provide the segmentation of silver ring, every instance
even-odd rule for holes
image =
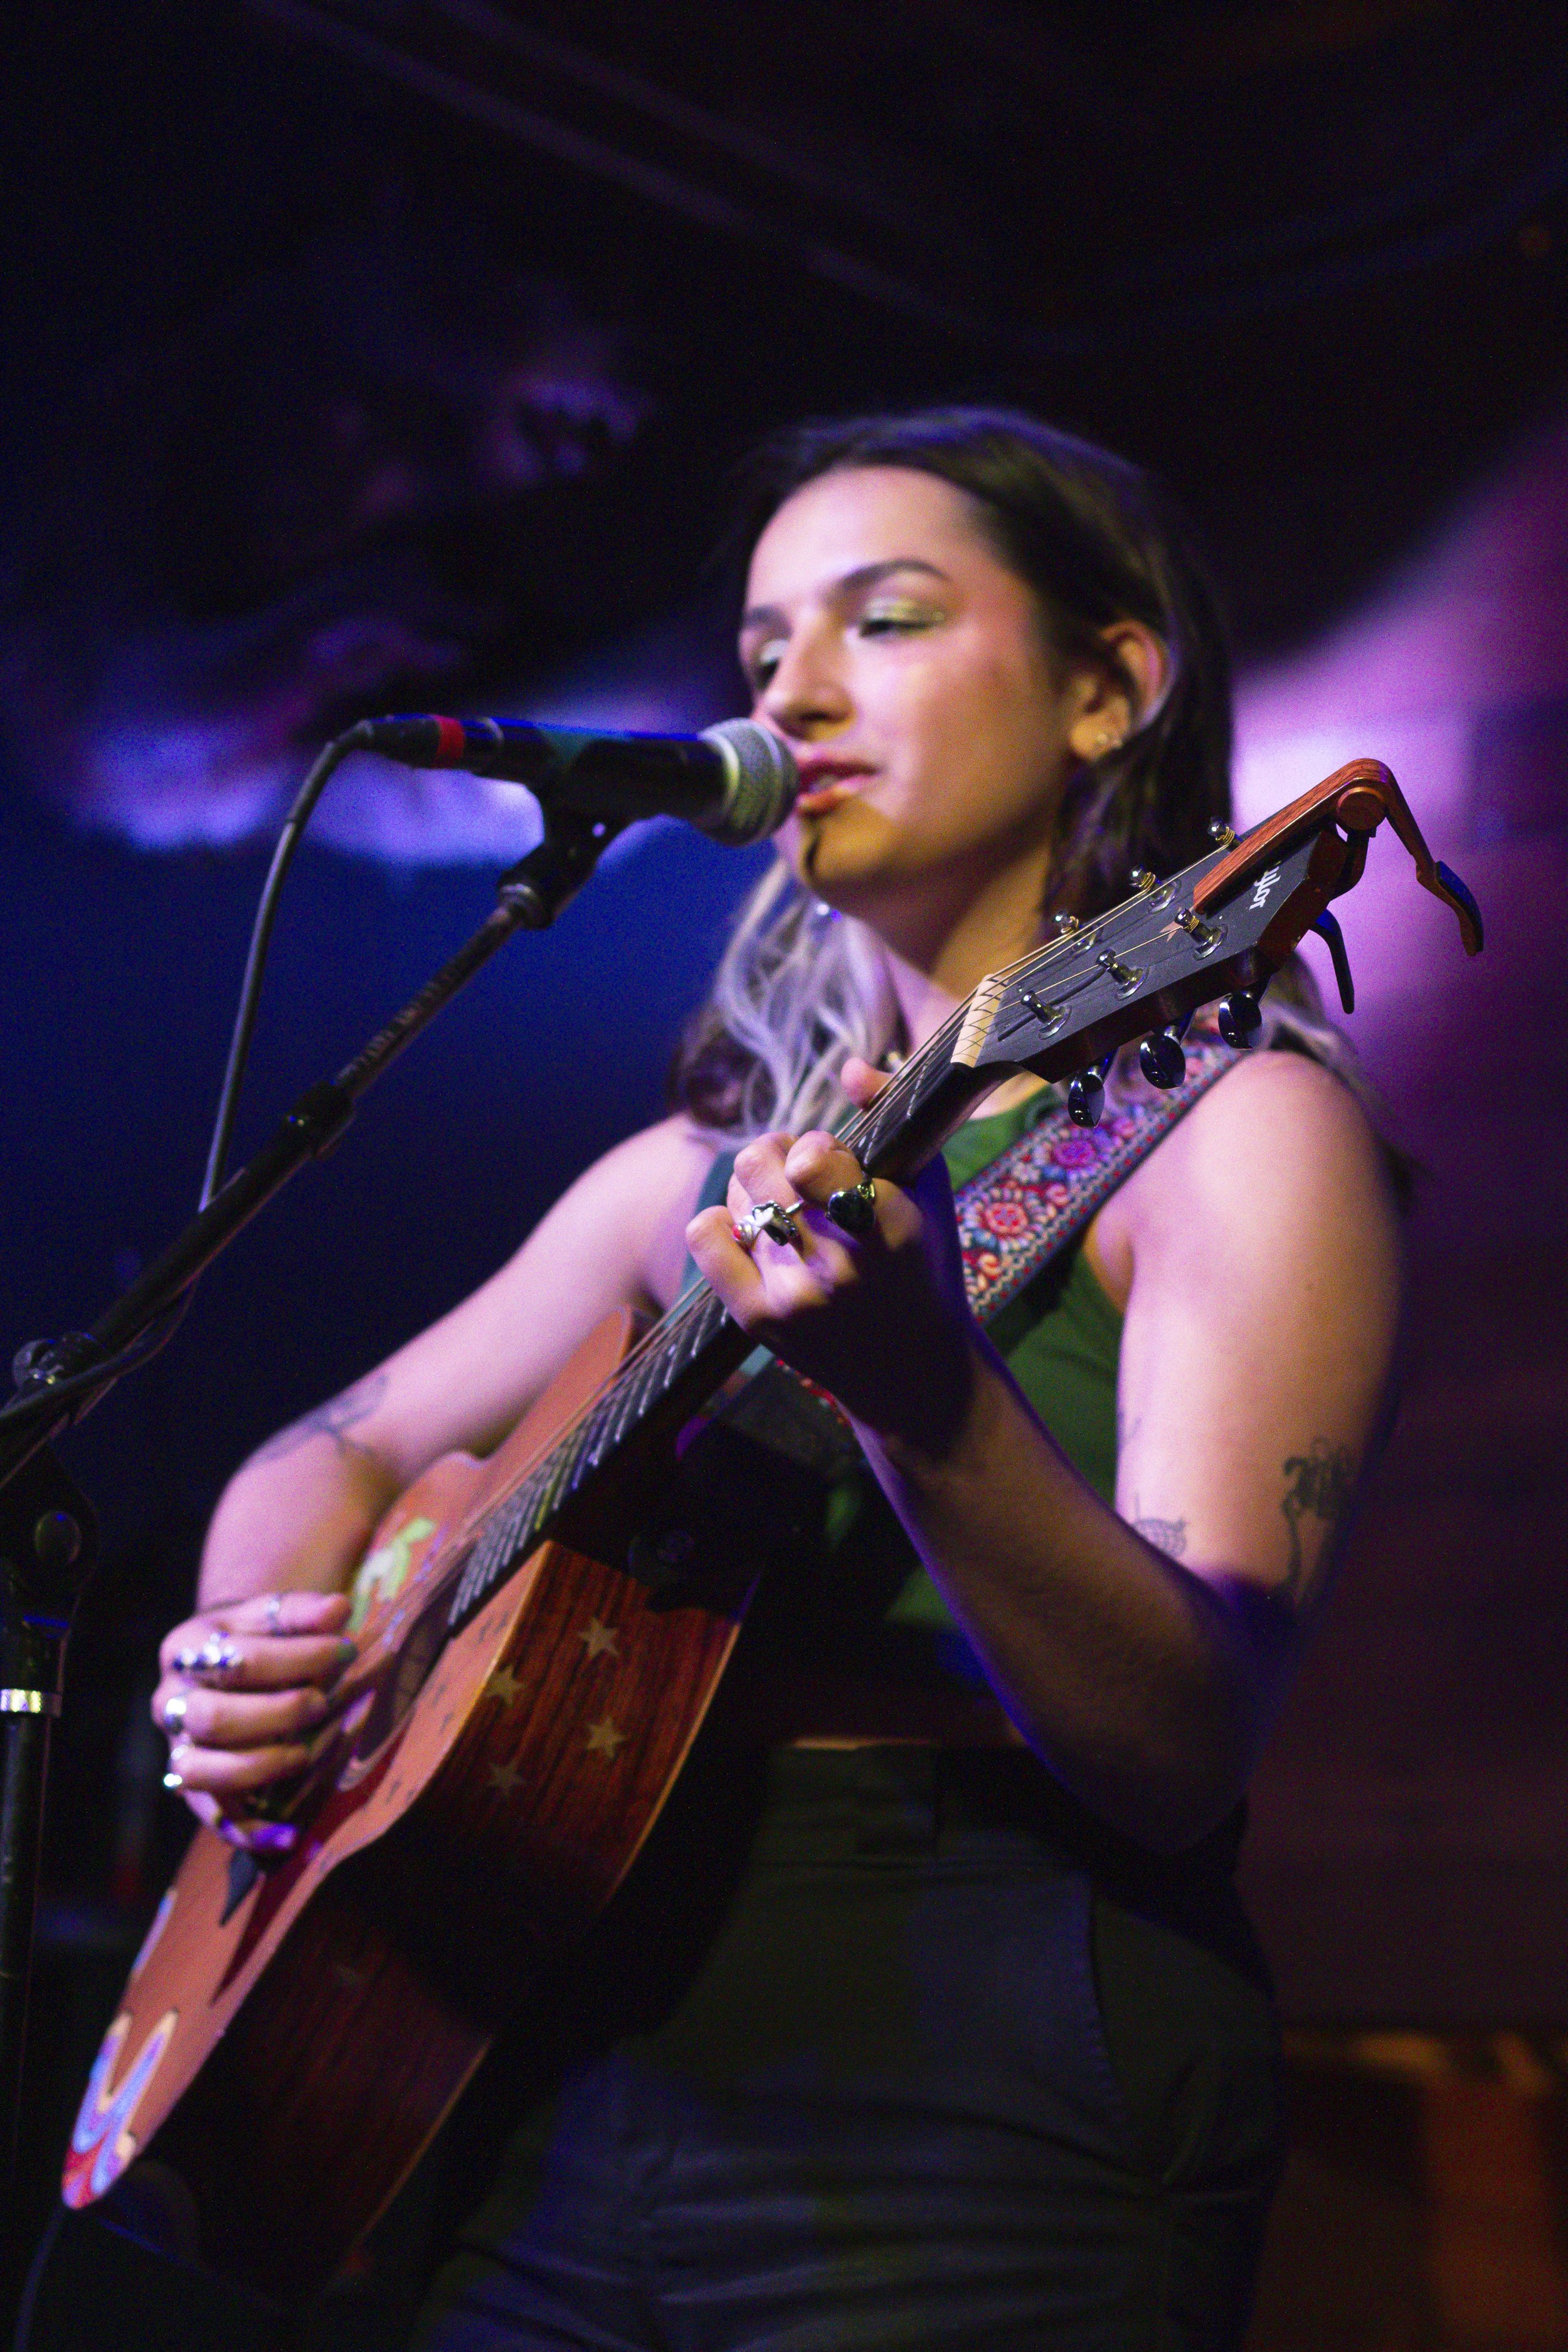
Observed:
[[[771,1201],[758,1203],[733,1227],[735,1237],[743,1248],[750,1250],[763,1234],[784,1245],[799,1247],[802,1234],[795,1218],[805,1205],[798,1200],[787,1206]]]
[[[200,1647],[184,1649],[175,1654],[174,1664],[177,1671],[199,1680],[222,1682],[243,1667],[245,1658],[238,1647],[226,1634],[213,1633]]]
[[[165,1702],[163,1711],[163,1727],[167,1734],[174,1734],[184,1728],[188,1707],[188,1694],[176,1690]]]
[[[165,1790],[177,1792],[184,1787],[183,1776],[171,1766],[163,1776],[163,1785]]]
[[[266,1629],[269,1635],[276,1636],[279,1633],[283,1598],[280,1592],[273,1592],[267,1597],[264,1609]]]

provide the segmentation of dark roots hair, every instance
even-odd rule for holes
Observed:
[[[1001,560],[1037,593],[1055,647],[1067,658],[1097,661],[1131,688],[1099,633],[1127,617],[1150,627],[1167,648],[1174,674],[1159,710],[1121,744],[1076,772],[1058,810],[1049,900],[1041,911],[1092,915],[1124,898],[1132,867],[1165,873],[1190,863],[1211,847],[1209,826],[1230,816],[1231,700],[1229,656],[1212,590],[1162,491],[1134,466],[1020,412],[963,407],[805,424],[770,439],[746,467],[736,544],[746,559],[773,513],[802,486],[829,472],[873,467],[906,467],[933,475],[969,496]]]
[[[804,425],[768,442],[749,465],[731,550],[742,568],[770,518],[796,489],[830,472],[872,467],[909,467],[936,476],[969,497],[1002,562],[1035,592],[1051,646],[1061,659],[1089,659],[1133,688],[1100,633],[1120,619],[1142,622],[1168,648],[1172,678],[1161,706],[1118,747],[1074,772],[1057,814],[1044,919],[1059,911],[1089,919],[1126,897],[1133,867],[1169,874],[1211,848],[1209,826],[1230,816],[1229,662],[1210,589],[1156,489],[1134,467],[1020,413],[966,408]],[[774,1126],[835,1125],[846,1108],[837,1074],[850,1051],[875,1061],[902,1042],[898,1010],[876,942],[855,920],[829,920],[779,861],[744,905],[708,999],[689,1023],[672,1070],[671,1096],[710,1136],[735,1139]]]

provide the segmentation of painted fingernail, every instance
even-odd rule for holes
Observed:
[[[248,1825],[248,1841],[253,1850],[263,1852],[287,1852],[297,1843],[298,1831],[289,1823],[259,1822]]]

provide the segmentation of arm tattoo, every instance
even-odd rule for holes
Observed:
[[[1353,1494],[1353,1456],[1346,1446],[1331,1449],[1325,1437],[1318,1436],[1308,1454],[1287,1458],[1282,1466],[1288,1486],[1281,1507],[1289,1537],[1290,1560],[1286,1587],[1292,1600],[1306,1600],[1313,1576],[1331,1548],[1333,1537],[1347,1517]],[[1321,1533],[1310,1570],[1302,1539],[1301,1521],[1309,1517],[1320,1523]]]
[[[284,1458],[313,1437],[322,1434],[330,1439],[340,1455],[362,1450],[346,1433],[374,1412],[385,1391],[388,1376],[383,1371],[369,1376],[277,1433],[251,1457],[256,1464]]]
[[[1131,1523],[1135,1530],[1154,1548],[1174,1559],[1180,1559],[1184,1554],[1187,1545],[1187,1523],[1184,1517],[1171,1520],[1134,1516]]]

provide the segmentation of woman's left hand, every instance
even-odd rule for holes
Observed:
[[[974,1327],[968,1308],[946,1170],[940,1154],[908,1189],[877,1179],[872,1222],[865,1234],[848,1235],[826,1213],[830,1195],[859,1185],[864,1171],[846,1147],[824,1129],[795,1137],[775,1132],[754,1139],[738,1153],[726,1207],[705,1210],[687,1228],[687,1243],[700,1269],[743,1329],[837,1398],[852,1418],[872,1432],[934,1454],[945,1451],[967,1411],[973,1386]],[[769,1202],[789,1211],[798,1241],[762,1234],[749,1245],[735,1232],[749,1211]]]

